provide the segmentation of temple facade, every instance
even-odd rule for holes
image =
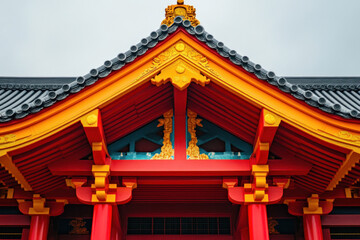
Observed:
[[[301,240],[360,239],[360,78],[322,77],[281,77],[227,47],[208,33],[196,18],[195,8],[180,1],[166,8],[166,18],[158,29],[123,53],[82,76],[71,78],[0,78],[0,239],[59,240],[174,240],[178,239],[257,240]]]

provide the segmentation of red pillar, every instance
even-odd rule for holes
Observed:
[[[246,205],[241,205],[237,220],[237,223],[235,229],[234,239],[237,240],[249,240],[249,234],[248,215],[248,210]]]
[[[111,235],[111,240],[121,240],[122,238],[122,231],[120,222],[120,218],[118,208],[117,206],[113,206],[112,224]]]
[[[267,216],[266,205],[264,204],[249,204],[248,207],[249,230],[249,232],[250,240],[269,240],[269,236],[268,225]]]
[[[46,240],[47,238],[49,223],[50,216],[46,215],[33,215],[35,216],[31,216],[30,230],[29,233],[29,240]]]
[[[303,216],[304,234],[305,240],[323,240],[323,236],[321,222],[320,215],[316,214],[304,214]]]
[[[94,207],[92,226],[91,236],[91,240],[110,240],[111,230],[112,224],[111,226],[112,218],[112,205],[110,204],[96,204]]]

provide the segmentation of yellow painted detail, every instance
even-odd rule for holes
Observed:
[[[0,199],[12,199],[14,194],[14,190],[13,188],[1,187],[0,190]]]
[[[67,187],[72,187],[70,188],[76,189],[76,187],[72,181],[72,179],[65,179],[65,182]]]
[[[187,122],[188,130],[189,134],[190,132],[191,138],[188,144],[188,148],[187,148],[186,152],[189,157],[189,159],[209,159],[209,157],[205,154],[200,154],[200,151],[198,146],[197,145],[196,128],[197,126],[202,127],[204,126],[201,123],[202,119],[197,118],[197,114],[189,109],[187,111],[188,120]]]
[[[49,215],[50,209],[50,208],[45,207],[45,198],[43,198],[38,194],[34,194],[33,197],[33,207],[29,208],[29,215]]]
[[[88,116],[87,117],[86,121],[87,119],[87,124],[91,125],[95,125],[93,124],[97,123],[98,120],[97,115],[93,114],[92,114]]]
[[[188,5],[184,5],[184,0],[178,0],[176,5],[172,5],[168,6],[165,10],[165,17],[166,17],[162,22],[161,24],[165,24],[169,26],[173,24],[174,22],[174,18],[177,16],[181,16],[185,21],[185,19],[190,21],[193,27],[194,26],[201,24],[200,23],[196,18],[196,9],[192,6]]]
[[[14,163],[13,164],[12,159],[8,154],[4,154],[3,152],[0,152],[0,162],[1,166],[5,168],[15,179],[21,186],[25,191],[32,191],[32,189],[30,185],[26,180]]]
[[[252,168],[252,175],[254,176],[253,183],[253,184],[248,183],[244,184],[245,194],[245,203],[264,202],[268,202],[269,200],[268,195],[266,192],[268,188],[268,184],[266,182],[266,177],[269,171],[269,169],[268,165],[253,165]]]
[[[14,134],[10,134],[6,135],[0,136],[0,144],[8,143],[16,141],[16,135]]]
[[[93,142],[92,145],[92,150],[95,151],[101,151],[103,148],[104,147],[102,142]]]
[[[161,152],[160,154],[156,154],[151,158],[154,159],[173,159],[174,154],[174,150],[172,146],[171,138],[171,134],[173,130],[172,123],[173,111],[172,109],[162,115],[164,118],[159,119],[159,124],[156,126],[159,127],[163,126],[164,128],[163,132],[164,134],[163,141],[163,145],[161,148]]]
[[[312,196],[308,198],[307,197],[308,207],[303,207],[303,213],[306,214],[322,214],[323,212],[322,207],[319,206],[319,198],[318,194],[312,194]]]
[[[151,66],[141,73],[135,80],[138,80],[144,77],[148,77],[152,76],[153,77],[157,70],[163,65],[168,64],[173,61],[177,58],[180,57],[186,60],[190,61],[202,70],[210,75],[213,75],[221,78],[220,74],[210,67],[208,59],[203,55],[197,51],[192,47],[182,41],[178,41],[176,44],[168,48],[153,58]]]
[[[159,86],[166,83],[170,80],[174,87],[178,88],[180,90],[184,90],[189,86],[192,81],[202,86],[204,86],[210,82],[210,79],[200,73],[198,69],[192,66],[181,59],[178,59],[168,67],[161,71],[162,72],[150,80],[154,85]]]
[[[351,188],[346,188],[344,189],[346,198],[360,198],[360,188],[358,187],[349,187]]]
[[[97,190],[96,194],[92,194],[92,202],[95,203],[115,203],[116,201],[116,195],[114,194],[107,194],[103,195],[101,190],[100,192],[99,190],[99,194],[98,196],[98,192]]]
[[[275,124],[276,120],[277,119],[273,116],[275,115],[270,114],[266,114],[265,117],[265,122],[270,125],[271,125]]]
[[[345,160],[337,172],[328,186],[326,190],[333,190],[341,180],[341,179],[345,177],[348,173],[360,160],[360,153],[358,152],[351,151],[349,154],[347,154],[346,160]]]

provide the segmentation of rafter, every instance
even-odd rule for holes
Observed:
[[[97,164],[101,165],[105,164],[109,164],[110,159],[106,145],[106,141],[105,136],[103,129],[102,121],[100,111],[97,109],[88,114],[81,118],[81,122],[82,124],[88,140],[92,148],[94,163]]]
[[[252,161],[252,164],[262,165],[267,163],[269,154],[270,147],[281,121],[281,119],[273,113],[265,109],[261,109],[260,118],[254,143],[253,145],[254,147],[253,153],[251,157]]]

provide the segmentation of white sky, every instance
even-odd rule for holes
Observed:
[[[0,76],[77,76],[86,74],[90,69],[100,66],[105,60],[114,58],[118,53],[127,51],[132,46],[158,28],[164,17],[164,9],[171,4],[175,4],[177,0],[34,0],[4,0],[0,0]],[[354,0],[221,0],[185,0],[185,4],[193,5],[197,10],[197,18],[209,33],[230,48],[243,55],[249,56],[251,60],[262,65],[265,69],[274,71],[278,76],[360,76],[360,0]]]

